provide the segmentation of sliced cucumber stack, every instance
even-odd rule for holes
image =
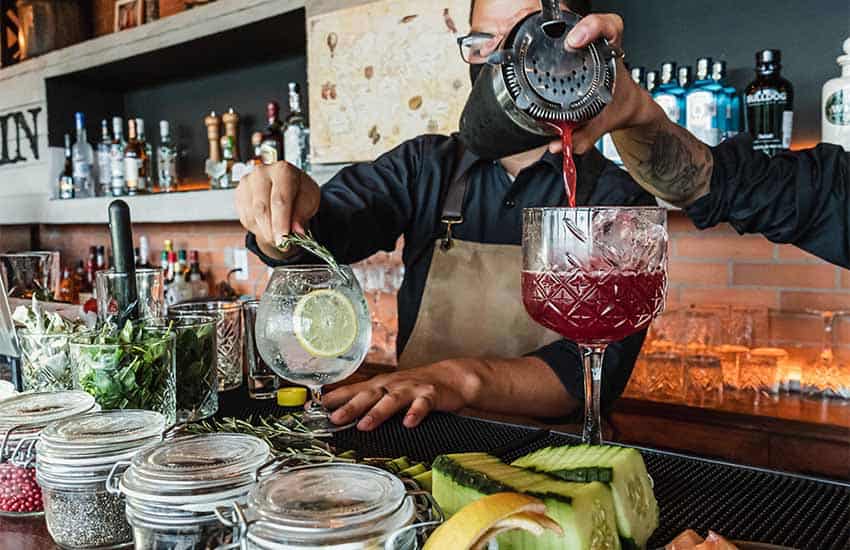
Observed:
[[[514,461],[512,465],[571,481],[605,481],[611,488],[619,533],[625,548],[645,548],[648,539],[659,524],[659,509],[644,462],[639,452],[631,447],[579,445],[577,446],[550,447],[539,450]]]
[[[523,531],[508,532],[498,537],[500,550],[512,549],[559,550],[618,550],[620,546],[611,491],[607,485],[598,482],[584,483],[565,482],[548,475],[504,464],[497,458],[482,452],[439,456],[435,461],[432,470],[432,494],[447,515],[452,515],[466,505],[487,495],[503,492],[517,492],[540,498],[547,506],[547,514],[559,523],[565,533],[561,536],[548,532],[537,538]]]

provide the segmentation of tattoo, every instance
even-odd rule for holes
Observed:
[[[665,118],[663,121],[614,132],[613,138],[624,163],[635,180],[655,196],[679,206],[686,206],[708,193],[713,166],[713,159],[707,146],[683,129],[677,126]]]

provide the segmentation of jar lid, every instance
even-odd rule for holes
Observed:
[[[161,439],[166,422],[164,415],[154,411],[125,409],[91,413],[62,420],[50,424],[42,431],[38,448],[39,460],[52,461],[107,463],[112,462],[114,457]]]
[[[254,472],[269,459],[270,449],[267,443],[257,437],[240,434],[217,433],[188,436],[161,442],[136,454],[128,470],[123,474],[120,484],[121,490],[128,498],[174,504],[208,502],[221,499],[223,494],[245,492],[253,482]]]
[[[371,466],[341,463],[329,463],[295,468],[272,476],[259,483],[251,492],[248,499],[249,514],[258,518],[248,532],[249,540],[259,541],[280,540],[325,543],[367,539],[378,534],[391,532],[410,521],[414,513],[413,506],[400,479],[386,471]]]
[[[37,430],[52,422],[90,411],[95,407],[95,399],[87,393],[82,391],[59,391],[57,392],[42,392],[21,394],[11,397],[0,402],[0,434],[4,434],[10,429],[17,426],[29,431]]]

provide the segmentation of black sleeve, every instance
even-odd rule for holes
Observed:
[[[609,344],[605,353],[603,365],[602,388],[600,399],[603,413],[609,410],[625,390],[646,335],[646,329],[620,341]],[[572,341],[562,339],[532,352],[529,356],[539,357],[554,371],[569,394],[579,402],[584,402],[584,383],[582,362],[578,346]]]
[[[699,199],[685,211],[701,230],[727,221],[740,233],[762,233],[772,242],[794,244],[802,249],[839,266],[850,268],[850,153],[835,145],[821,144],[811,149],[782,153],[772,158],[760,152],[753,151],[750,136],[742,135],[712,148],[714,167],[709,194]]]
[[[321,188],[321,200],[318,213],[310,222],[310,229],[318,241],[326,247],[340,263],[349,264],[365,259],[380,250],[389,251],[394,250],[398,239],[404,232],[412,216],[413,204],[409,187],[419,178],[424,150],[431,146],[432,136],[424,136],[406,142],[386,153],[373,162],[355,164],[343,169]],[[282,262],[266,256],[259,250],[254,235],[249,233],[246,238],[246,246],[268,265],[273,266],[301,262],[304,258],[295,258]]]

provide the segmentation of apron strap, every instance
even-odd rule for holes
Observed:
[[[463,222],[463,209],[469,182],[469,168],[477,161],[477,157],[467,151],[459,139],[456,140],[453,170],[443,202],[441,221],[446,227],[445,236],[441,243],[442,250],[449,250],[452,246],[452,227]]]

